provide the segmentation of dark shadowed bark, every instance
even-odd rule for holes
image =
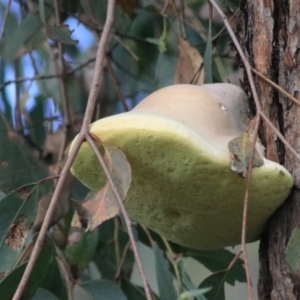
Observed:
[[[299,100],[300,86],[300,0],[242,0],[241,3],[243,24],[240,36],[240,42],[243,46],[252,65],[256,70],[268,77]],[[267,124],[263,123],[261,133],[266,149],[267,158],[281,163],[293,174],[296,186],[284,205],[275,213],[269,221],[266,231],[261,238],[260,251],[260,276],[258,288],[259,298],[263,300],[295,300],[300,299],[300,276],[292,275],[285,261],[285,249],[293,229],[300,224],[300,191],[296,188],[300,186],[300,162],[290,151],[285,149],[282,143]],[[280,131],[295,150],[300,154],[300,108],[290,100],[278,92],[267,83],[256,77],[256,85],[259,97],[264,111],[273,123]]]

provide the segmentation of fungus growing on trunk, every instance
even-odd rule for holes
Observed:
[[[125,201],[125,206],[130,216],[173,242],[193,248],[202,249],[215,249],[240,244],[241,235],[243,203],[246,179],[230,169],[231,159],[227,144],[245,131],[250,121],[246,95],[239,87],[229,84],[208,84],[203,86],[185,85],[174,85],[159,90],[151,94],[131,111],[99,120],[91,125],[90,131],[106,143],[116,146],[124,152],[132,168],[132,182]],[[262,232],[267,220],[284,201],[288,195],[293,182],[292,177],[283,166],[263,158],[263,165],[253,169],[250,191],[247,227],[247,243],[257,240]],[[76,177],[92,190],[97,191],[106,184],[106,178],[93,152],[87,143],[83,143],[71,170]]]

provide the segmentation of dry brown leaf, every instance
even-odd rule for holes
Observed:
[[[194,47],[186,40],[180,38],[178,41],[178,57],[175,72],[174,84],[204,84],[204,76],[203,59],[198,50]]]
[[[228,143],[228,147],[230,152],[231,158],[231,170],[240,174],[244,177],[246,176],[247,170],[249,166],[252,148],[252,142],[248,132],[244,132],[241,136],[235,138]],[[263,166],[264,162],[262,157],[257,150],[258,149],[254,149],[254,155],[252,165],[254,167],[258,167]]]
[[[74,215],[72,223],[76,226],[80,223],[82,227],[87,227],[87,231],[92,231],[103,222],[117,215],[120,209],[119,203],[112,190],[111,186],[108,181],[103,188],[94,194],[95,195],[81,204],[77,203],[76,208],[78,216]],[[123,152],[116,147],[103,144],[105,152],[103,157],[112,179],[117,190],[122,200],[125,200],[131,181],[131,168]]]

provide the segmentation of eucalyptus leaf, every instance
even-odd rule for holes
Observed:
[[[74,40],[71,38],[71,34],[74,32],[70,30],[68,25],[62,25],[60,26],[54,27],[50,26],[46,26],[46,28],[47,36],[51,39],[58,42],[68,45],[75,45],[79,42],[78,40]]]
[[[0,134],[1,138],[0,157],[0,188],[5,194],[16,188],[29,183],[36,182],[48,176],[48,171],[46,167],[34,157],[32,153],[25,143],[25,141],[22,136],[18,134],[9,127],[6,122],[3,115],[0,115]]]
[[[55,258],[56,254],[52,244],[48,237],[44,243],[39,256],[34,266],[22,296],[22,299],[27,300],[31,300],[35,294],[40,284],[47,275],[47,270],[49,265]],[[1,300],[10,300],[14,294],[23,274],[27,264],[28,263],[24,263],[16,268],[3,279],[0,284],[0,290]]]
[[[203,288],[201,289],[197,289],[184,292],[179,296],[178,300],[183,300],[187,299],[191,297],[195,297],[199,300],[207,300],[207,298],[203,295],[206,293],[210,291],[212,289],[210,288]]]
[[[174,278],[169,268],[169,264],[168,260],[164,257],[163,251],[160,249],[156,243],[153,244],[153,249],[155,256],[155,262],[156,276],[159,292],[160,300],[164,300],[177,299],[177,294],[175,290],[173,282]]]
[[[184,292],[184,293],[180,295],[179,299],[184,299],[193,296],[197,298],[197,300],[205,300],[205,297],[201,295],[207,291],[202,292],[204,291],[200,290],[197,290],[197,287],[193,284],[188,275],[186,271],[186,266],[184,260],[180,259],[178,263],[178,267],[181,277],[182,282],[188,292]],[[190,293],[190,294],[188,293],[189,291]]]
[[[196,250],[187,248],[183,248],[183,255],[194,258],[202,264],[212,272],[217,272],[222,270],[226,270],[236,255],[225,249],[222,249],[214,251],[206,251]],[[227,276],[225,277],[225,281],[229,284],[233,286],[235,283],[235,281],[242,282],[246,282],[245,271],[243,265],[243,261],[239,258],[228,272]]]
[[[121,286],[122,290],[125,294],[127,298],[127,299],[134,300],[146,300],[144,289],[133,284],[128,280],[124,279],[122,279]]]
[[[13,60],[28,50],[28,43],[32,47],[43,39],[43,35],[41,35],[42,22],[38,14],[33,13],[29,13],[22,21],[19,25],[12,29],[9,33],[4,36],[0,44],[0,54],[4,60],[9,62]],[[30,43],[30,41],[35,41],[35,43]]]
[[[92,299],[97,300],[128,300],[123,292],[117,285],[110,281],[104,279],[102,280],[95,280],[87,282],[82,285],[83,290],[84,289],[91,295]]]
[[[44,185],[48,184],[46,181],[41,183],[36,183],[27,185],[17,189],[6,195],[0,202],[0,220],[1,218],[0,227],[0,272],[6,272],[11,269],[22,249],[28,234],[34,221],[36,215],[38,200],[43,196]]]
[[[77,272],[80,274],[88,265],[91,260],[95,254],[97,248],[99,236],[99,232],[96,230],[92,232],[86,232],[83,229],[75,228],[71,234],[71,238],[73,236],[75,240],[70,242],[67,246],[65,250],[65,254],[70,264],[73,269],[73,272]]]
[[[38,288],[37,291],[33,297],[32,300],[59,300],[59,298],[58,298],[50,292],[44,289],[40,288]]]
[[[207,300],[225,300],[225,286],[224,286],[228,272],[220,272],[213,274],[203,280],[199,286],[199,288],[209,288],[210,290],[206,292],[205,296]]]

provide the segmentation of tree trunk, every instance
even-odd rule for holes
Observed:
[[[296,98],[299,99],[300,83],[300,0],[241,0],[241,6],[243,17],[243,22],[240,42],[244,47],[250,62],[255,69],[272,80]],[[266,148],[266,158],[282,163],[293,175],[295,180],[295,187],[285,203],[269,220],[266,231],[261,237],[260,250],[260,275],[258,287],[259,299],[264,300],[270,299],[275,300],[295,300],[300,299],[300,276],[292,275],[285,261],[285,249],[294,228],[300,225],[300,190],[296,189],[300,186],[300,161],[286,148],[268,125],[263,122],[261,134]],[[255,82],[262,106],[265,113],[280,131],[295,150],[300,154],[300,107],[284,96],[261,79],[257,77]]]

